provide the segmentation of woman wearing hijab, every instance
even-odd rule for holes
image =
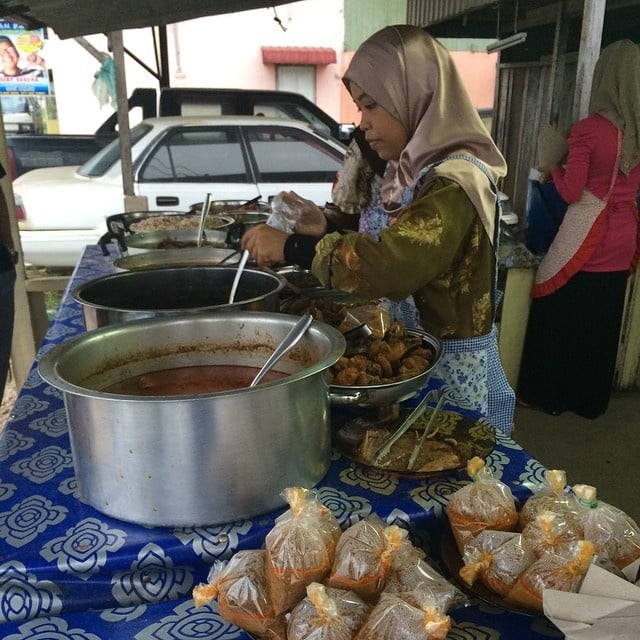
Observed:
[[[607,410],[613,384],[627,279],[638,258],[638,214],[636,199],[640,185],[640,48],[630,40],[620,40],[603,49],[595,68],[588,116],[574,125],[568,139],[569,150],[565,167],[555,166],[548,170],[560,195],[570,205],[557,235],[539,267],[532,291],[532,301],[518,389],[522,404],[535,406],[555,415],[565,411],[572,411],[587,418],[596,418]]]
[[[480,119],[446,49],[418,27],[403,25],[388,27],[373,35],[358,48],[343,80],[361,112],[360,127],[370,145],[387,164],[379,193],[389,226],[380,229],[377,239],[368,233],[329,233],[318,242],[311,270],[324,286],[344,290],[365,298],[388,298],[398,302],[412,295],[424,329],[443,340],[443,357],[432,379],[433,386],[447,384],[455,404],[481,412],[496,427],[506,433],[511,433],[515,400],[500,363],[494,326],[497,224],[496,181],[506,173],[505,162]]]

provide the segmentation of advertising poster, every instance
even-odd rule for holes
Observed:
[[[15,93],[49,94],[50,90],[48,73],[46,66],[45,39],[43,30],[27,30],[23,27],[14,23],[0,22],[0,94]]]

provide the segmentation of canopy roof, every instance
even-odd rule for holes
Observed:
[[[98,33],[104,33],[126,29],[165,25],[206,16],[243,11],[289,3],[295,0],[97,0],[0,0],[0,18],[4,20],[24,24],[29,27],[49,27],[62,39]]]

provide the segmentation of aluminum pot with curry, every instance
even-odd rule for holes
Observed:
[[[250,518],[283,505],[282,491],[288,486],[313,486],[323,478],[329,468],[331,445],[329,394],[326,372],[338,359],[346,348],[343,335],[328,325],[314,321],[297,345],[276,364],[273,375],[254,387],[246,386],[299,318],[277,313],[232,311],[227,313],[147,318],[89,331],[53,347],[39,360],[39,372],[43,379],[63,392],[76,476],[84,497],[96,510],[124,520],[155,526],[192,526],[211,525]]]

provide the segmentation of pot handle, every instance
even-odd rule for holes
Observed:
[[[329,397],[331,402],[337,405],[351,405],[358,404],[368,399],[368,392],[357,391],[353,394],[345,394],[341,393],[339,394],[332,392],[329,393]]]

